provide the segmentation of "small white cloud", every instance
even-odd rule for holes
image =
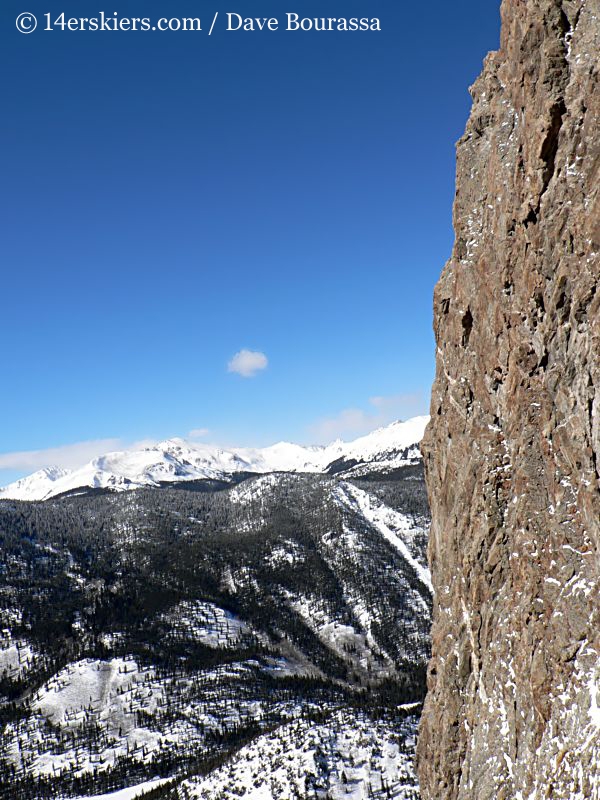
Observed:
[[[235,354],[228,364],[228,371],[239,374],[243,377],[247,378],[255,376],[258,372],[265,369],[268,365],[268,360],[266,355],[259,351],[254,351],[243,349]]]
[[[199,439],[204,437],[209,434],[209,429],[205,428],[198,428],[190,430],[188,434],[188,438],[193,439]]]
[[[375,396],[368,399],[372,410],[353,408],[344,409],[334,416],[320,419],[308,427],[314,441],[321,443],[328,443],[335,439],[349,437],[355,437],[366,434],[378,428],[400,419],[406,419],[426,412],[422,394],[400,394],[388,396]]]

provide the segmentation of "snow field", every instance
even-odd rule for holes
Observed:
[[[15,680],[25,675],[34,664],[36,657],[33,649],[27,641],[23,639],[13,639],[7,629],[0,638],[0,678],[5,677]]]
[[[397,800],[416,800],[418,793],[412,755],[407,751],[414,746],[417,717],[409,717],[400,723],[390,724],[346,712],[335,712],[328,722],[312,725],[305,720],[295,721],[259,738],[239,751],[229,764],[204,777],[192,778],[181,784],[178,790],[179,800],[217,800],[240,797],[249,800],[305,800],[312,798],[335,800],[366,800],[373,798],[393,797]]]
[[[253,630],[244,622],[229,612],[212,603],[197,601],[181,602],[161,618],[169,624],[169,637],[192,640],[213,648],[234,648],[240,645],[245,635],[250,636]]]

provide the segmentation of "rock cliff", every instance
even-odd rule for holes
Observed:
[[[457,185],[454,209],[455,247],[434,294],[437,369],[431,404],[432,419],[423,444],[433,519],[429,554],[436,594],[429,690],[417,745],[423,800],[557,800],[600,799],[600,23],[600,0],[503,0],[501,48],[487,57],[482,74],[472,88],[473,110],[457,149]]]

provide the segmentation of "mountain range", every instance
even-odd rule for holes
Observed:
[[[388,473],[403,466],[416,463],[420,458],[418,446],[429,418],[424,415],[402,422],[398,421],[351,442],[336,441],[326,446],[306,446],[283,442],[264,448],[237,448],[229,449],[172,438],[143,449],[118,451],[105,454],[74,470],[67,470],[57,466],[49,466],[0,489],[0,499],[37,501],[71,493],[92,490],[123,491],[149,486],[185,484],[188,489],[191,482],[199,482],[197,488],[202,488],[208,480],[234,484],[244,475],[280,472],[339,474],[348,477],[364,476],[373,471]]]

